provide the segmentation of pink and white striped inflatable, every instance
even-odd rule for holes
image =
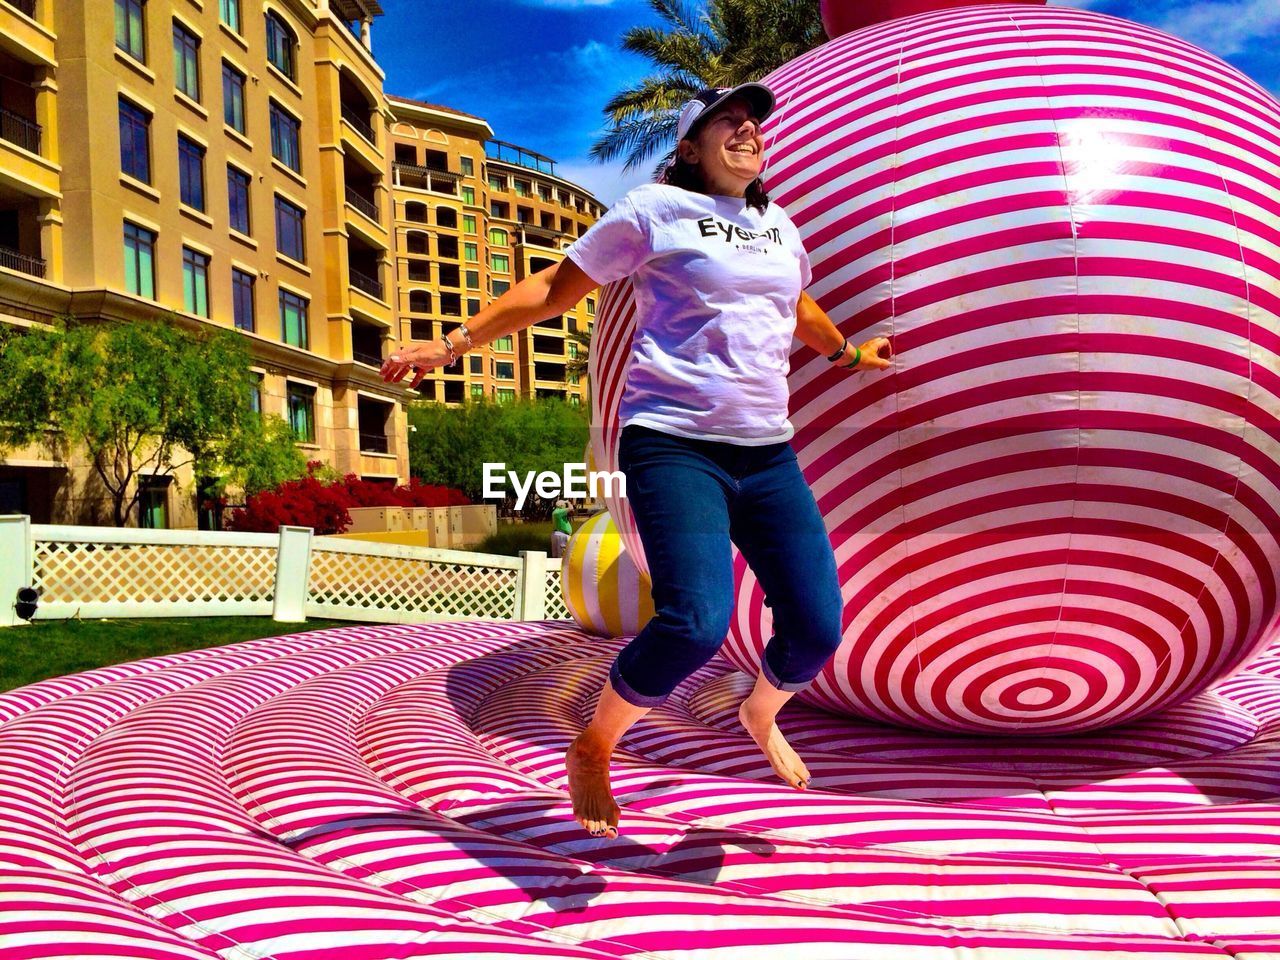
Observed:
[[[179,654],[48,681],[0,695],[0,960],[123,958],[130,960],[385,960],[423,957],[582,960],[748,960],[784,954],[796,960],[1276,960],[1280,947],[1280,647],[1219,687],[1149,722],[1098,733],[1037,740],[930,734],[864,723],[791,703],[779,721],[814,773],[813,790],[798,791],[780,782],[735,716],[752,680],[714,660],[627,733],[614,756],[611,779],[624,811],[618,840],[592,838],[574,821],[565,787],[564,750],[585,725],[621,641],[595,638],[567,622],[478,622],[389,627],[366,625]]]
[[[766,185],[799,226],[816,268],[810,291],[852,341],[888,335],[897,353],[892,372],[849,375],[796,342],[790,373],[792,442],[833,537],[846,607],[844,645],[804,697],[828,709],[897,724],[947,730],[1042,733],[1095,729],[1169,708],[1242,667],[1275,632],[1280,548],[1280,104],[1237,70],[1186,42],[1143,26],[1088,11],[1020,5],[984,5],[925,13],[840,36],[767,77],[780,106],[766,124]],[[595,457],[616,470],[617,411],[634,323],[629,289],[620,283],[604,294],[591,355]],[[722,655],[753,674],[772,625],[755,577],[737,554],[737,613]],[[608,504],[637,563],[648,569],[624,500]]]

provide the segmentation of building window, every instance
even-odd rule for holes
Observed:
[[[466,286],[470,289],[478,289],[480,285],[479,274],[479,270],[468,270],[466,273]]]
[[[493,280],[491,283],[493,297],[496,298],[506,293],[510,288],[510,282],[502,280]]]
[[[236,33],[241,33],[241,13],[240,0],[220,0],[220,21]]]
[[[139,480],[139,526],[145,529],[168,529],[168,501],[170,477],[142,476]]]
[[[480,311],[480,300],[477,298],[472,298],[467,300],[467,317],[475,317]]]
[[[262,397],[264,376],[260,373],[254,373],[254,383],[250,395],[250,407],[253,412],[261,414],[262,410]]]
[[[491,269],[496,272],[506,273],[510,271],[509,257],[504,254],[497,254],[495,253],[490,255]]]
[[[463,202],[468,205],[475,205],[475,188],[468,186],[464,186],[462,189]]]
[[[292,383],[287,386],[287,402],[289,421],[297,441],[303,443],[315,443],[314,388]]]
[[[256,278],[248,272],[233,268],[232,272],[233,290],[233,311],[235,328],[253,333],[256,329],[255,286]]]
[[[530,196],[530,190],[531,184],[528,180],[514,179],[514,191],[517,196],[524,197]]]
[[[300,122],[272,101],[270,105],[270,120],[272,155],[295,172],[301,172],[301,163],[299,145]]]
[[[510,361],[497,361],[495,364],[495,375],[497,379],[514,379],[514,363]]]
[[[514,388],[509,388],[499,387],[495,389],[495,395],[500,402],[504,402],[513,401],[515,398],[515,392]]]
[[[175,85],[178,90],[197,102],[200,98],[199,54],[200,39],[175,20],[173,24],[173,42]]]
[[[476,354],[472,354],[469,359],[470,361],[470,372],[473,374],[483,374],[483,357]]]
[[[305,212],[301,208],[277,195],[275,199],[277,248],[279,252],[301,263],[305,263],[305,250],[304,227]]]
[[[266,20],[267,55],[269,62],[292,81],[296,81],[295,58],[296,36],[290,27],[274,12],[267,12]]]
[[[491,189],[497,191],[505,191],[507,188],[505,177],[495,173],[490,173],[488,177],[488,184]]]
[[[464,215],[463,219],[464,231],[469,234],[475,234],[477,231],[477,221],[475,215]]]
[[[144,63],[146,58],[144,0],[115,0],[115,31],[116,45],[135,59]]]
[[[249,196],[251,179],[250,175],[232,166],[227,167],[228,184],[228,193],[231,228],[245,235],[251,235],[250,206]]]
[[[569,396],[569,401],[571,405],[576,406],[580,406],[581,399],[579,395],[575,393],[571,393]]]
[[[471,176],[474,174],[474,162],[472,158],[464,156],[460,158],[460,167],[462,175]]]
[[[119,98],[119,130],[121,154],[121,168],[122,172],[144,183],[150,183],[149,142],[149,131],[150,115],[123,98]]]
[[[491,201],[490,206],[490,216],[500,219],[509,219],[509,204],[499,201]]]
[[[409,297],[409,308],[410,312],[421,313],[431,313],[431,295],[430,291],[415,290],[410,292]]]
[[[494,340],[491,345],[492,349],[510,352],[513,348],[513,340],[512,335],[505,335]]]
[[[484,395],[484,386],[481,384],[471,384],[471,397],[474,399],[481,399]]]
[[[128,292],[155,300],[155,283],[154,260],[156,233],[125,221],[124,230],[125,284]]]
[[[478,247],[477,243],[467,241],[464,245],[464,257],[467,262],[478,262]]]
[[[279,292],[279,305],[282,341],[287,344],[307,349],[309,345],[308,324],[308,300],[282,288]]]
[[[588,315],[593,317],[595,315],[596,303],[595,298],[586,298],[586,311]]]
[[[184,246],[183,254],[184,307],[186,311],[206,318],[210,316],[208,297],[208,278],[209,256]]]
[[[245,133],[244,93],[246,80],[245,75],[225,61],[222,64],[222,85],[224,104],[224,120],[225,124],[240,133]]]
[[[490,228],[489,233],[489,244],[499,246],[508,246],[508,235],[506,231],[499,228]]]
[[[186,137],[180,134],[178,138],[180,186],[180,199],[182,203],[197,210],[203,211],[205,207],[204,174],[204,162],[205,148]]]
[[[578,356],[578,343],[573,341],[567,342],[568,356],[571,359],[576,359]]]

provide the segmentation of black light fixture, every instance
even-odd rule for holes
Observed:
[[[19,588],[16,598],[15,609],[17,616],[26,621],[32,620],[37,610],[40,596],[42,592],[41,588],[27,586]]]

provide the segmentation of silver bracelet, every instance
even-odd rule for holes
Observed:
[[[464,323],[457,328],[463,337],[464,339],[467,351],[474,349],[474,345],[471,334],[466,324]]]
[[[457,356],[454,348],[447,335],[442,334],[441,339],[447,348],[448,354],[448,359],[445,365],[451,365],[456,362]]]

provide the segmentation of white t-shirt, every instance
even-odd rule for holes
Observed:
[[[795,431],[787,418],[788,396],[786,377],[799,297],[811,278],[810,263],[795,225],[777,203],[770,203],[763,214],[747,206],[744,198],[700,194],[671,185],[647,184],[631,190],[565,252],[589,276],[602,285],[630,275],[637,309],[629,370],[619,411],[620,425],[634,423],[690,438],[759,445],[789,440]]]

